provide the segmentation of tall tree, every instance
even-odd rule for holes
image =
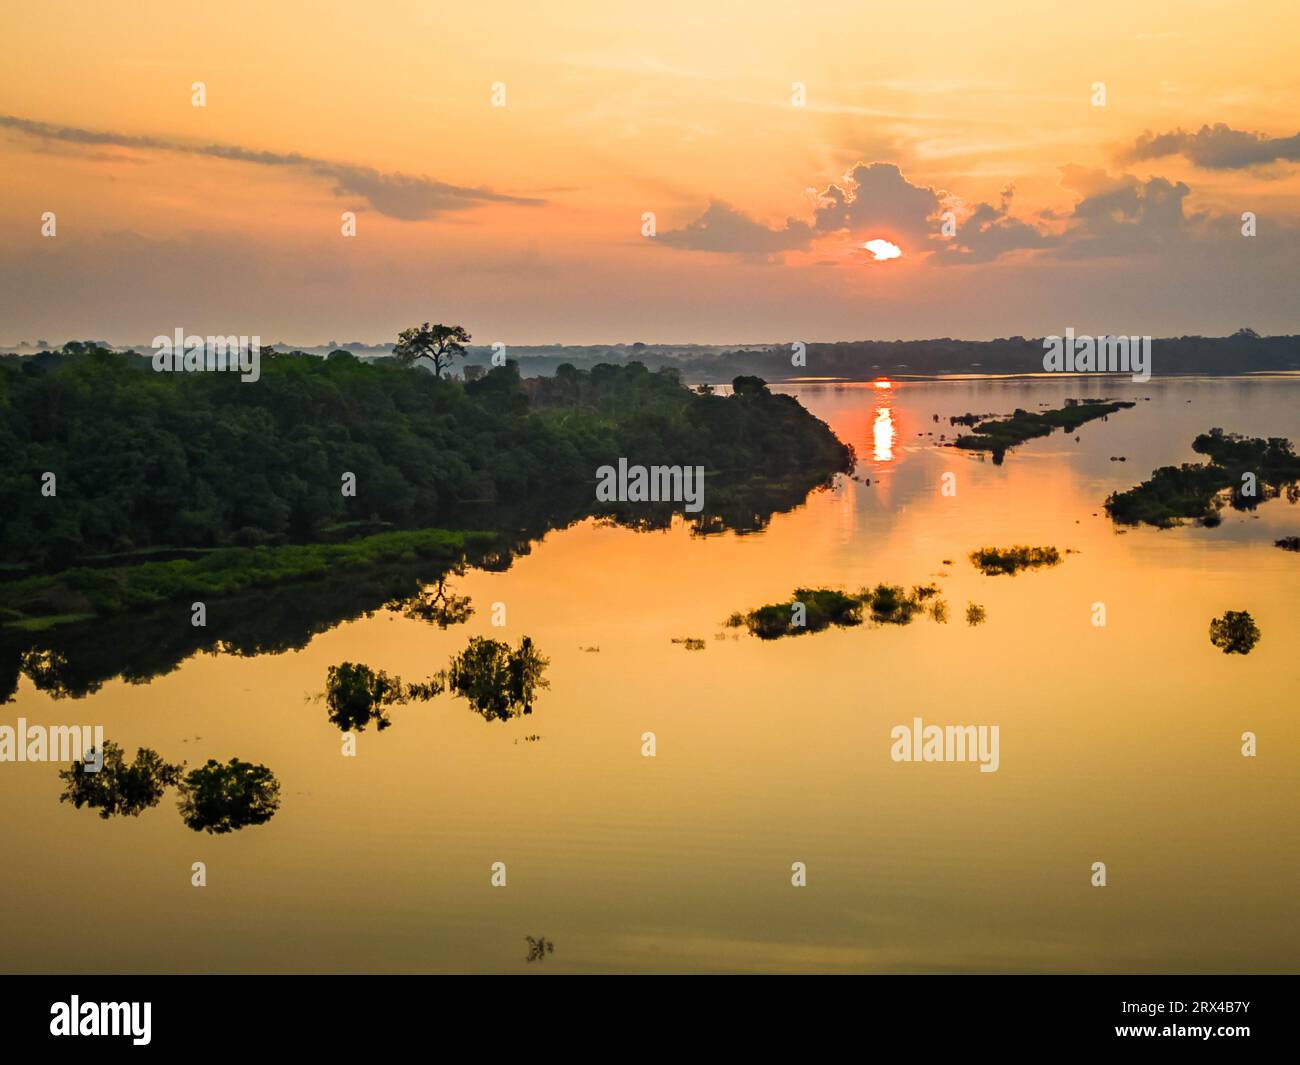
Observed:
[[[471,339],[470,334],[462,327],[426,323],[421,326],[409,328],[400,333],[394,351],[394,357],[400,364],[411,366],[422,357],[432,360],[435,374],[440,377],[443,369],[449,368],[455,355],[465,356],[465,346]]]

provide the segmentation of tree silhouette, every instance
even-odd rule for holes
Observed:
[[[212,834],[222,834],[269,821],[279,807],[279,783],[269,768],[232,758],[226,766],[210,758],[205,765],[188,773],[180,783],[181,800],[179,807],[185,825],[196,831],[206,831]]]
[[[165,789],[178,783],[183,766],[167,763],[153,749],[139,748],[133,762],[126,765],[122,749],[113,741],[105,741],[102,766],[98,772],[86,772],[86,762],[75,760],[69,769],[60,771],[59,776],[66,784],[59,802],[70,802],[78,809],[85,805],[98,810],[100,818],[106,819],[118,815],[137,816],[144,810],[157,805]]]
[[[1227,611],[1223,616],[1212,620],[1210,624],[1210,639],[1213,645],[1219,648],[1226,654],[1248,654],[1260,639],[1261,633],[1250,614],[1245,611]]]
[[[489,720],[506,720],[522,714],[530,714],[536,690],[550,686],[542,676],[550,661],[536,651],[530,638],[525,635],[517,649],[511,649],[507,643],[480,637],[472,637],[465,650],[452,659],[447,673],[449,689],[467,699],[474,710]]]
[[[425,323],[421,326],[408,328],[400,333],[394,351],[394,358],[400,363],[407,366],[414,365],[421,357],[432,360],[435,375],[441,377],[443,369],[449,368],[455,356],[465,354],[465,345],[472,339],[464,327]]]

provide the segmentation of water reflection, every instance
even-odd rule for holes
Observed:
[[[891,408],[887,406],[881,406],[876,409],[873,430],[873,460],[878,463],[892,462],[895,433]]]

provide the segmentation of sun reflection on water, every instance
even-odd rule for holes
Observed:
[[[873,428],[873,460],[877,462],[890,462],[893,458],[893,448],[895,432],[891,408],[887,406],[879,406],[875,412],[875,420]]]

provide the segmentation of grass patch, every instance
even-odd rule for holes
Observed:
[[[184,597],[215,598],[257,588],[320,578],[332,572],[423,559],[451,564],[463,557],[467,550],[493,542],[493,533],[427,529],[385,532],[343,543],[221,548],[194,558],[116,567],[79,567],[56,574],[32,577],[0,585],[0,610],[6,618],[5,627],[29,632],[155,606]]]

